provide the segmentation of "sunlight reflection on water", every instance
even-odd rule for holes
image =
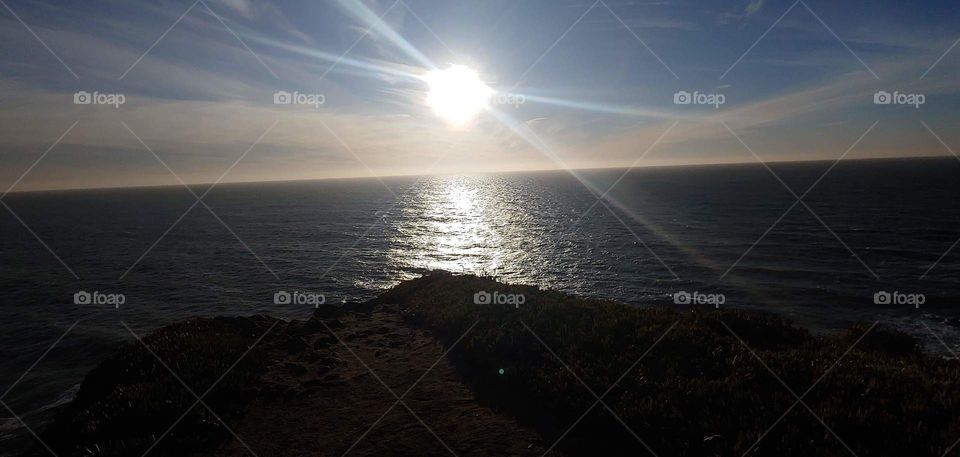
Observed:
[[[609,298],[639,306],[674,307],[671,294],[679,290],[726,295],[727,307],[774,311],[812,329],[839,329],[854,321],[878,321],[918,336],[929,350],[940,352],[943,346],[926,327],[952,346],[960,342],[957,303],[960,266],[955,255],[948,256],[921,282],[920,275],[955,241],[960,205],[954,161],[854,162],[838,166],[808,199],[830,230],[802,210],[783,215],[795,200],[762,166],[635,169],[608,194],[609,210],[576,179],[563,172],[386,178],[380,179],[222,185],[209,196],[211,206],[236,233],[236,238],[215,219],[191,213],[165,238],[161,236],[194,200],[190,193],[176,187],[11,195],[5,200],[83,277],[84,282],[65,281],[63,267],[40,249],[33,236],[12,218],[0,224],[0,254],[7,266],[0,278],[8,293],[0,316],[0,373],[24,372],[68,323],[82,318],[84,331],[73,333],[32,375],[39,380],[12,393],[18,410],[34,411],[53,403],[130,334],[116,323],[118,316],[144,330],[196,316],[267,314],[305,317],[314,310],[296,306],[278,308],[271,298],[279,288],[322,291],[330,302],[368,300],[397,283],[435,269],[494,276],[506,283],[527,284],[593,298]],[[120,285],[133,304],[107,313],[95,309],[62,305],[77,289],[110,285],[159,237],[162,241]],[[929,300],[923,309],[870,306],[878,289],[925,292]],[[777,165],[777,172],[792,187],[814,182],[830,163]],[[623,170],[582,172],[596,188],[606,189],[617,181]],[[884,280],[880,285],[830,232],[834,232]],[[283,279],[278,283],[246,248],[247,243]],[[757,244],[757,239],[779,216],[784,219]],[[746,256],[724,280],[720,276],[746,252]],[[0,436],[9,425],[0,421]]]
[[[390,261],[402,270],[437,269],[466,273],[493,274],[501,270],[508,255],[504,245],[506,224],[497,224],[495,219],[509,214],[492,179],[474,179],[450,176],[433,178],[422,187],[415,200],[402,208],[404,222],[391,240]]]

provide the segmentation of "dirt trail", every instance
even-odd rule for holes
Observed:
[[[397,307],[379,306],[368,313],[352,312],[325,321],[350,351],[316,319],[304,324],[291,324],[282,331],[280,343],[270,349],[271,366],[263,377],[266,390],[253,401],[235,431],[243,442],[234,439],[215,454],[223,456],[250,456],[247,446],[259,457],[280,456],[340,456],[349,450],[350,456],[422,456],[439,455],[476,456],[541,456],[546,447],[537,434],[520,426],[511,417],[496,413],[478,404],[471,391],[458,377],[447,359],[442,356],[446,348],[428,335],[405,324]],[[399,404],[383,415],[397,400],[376,377],[378,377],[400,397],[422,376],[422,380],[403,398],[409,409]]]

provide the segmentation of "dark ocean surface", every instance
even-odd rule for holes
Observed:
[[[636,169],[626,174],[600,204],[596,201],[626,170],[528,173],[217,185],[185,215],[197,199],[183,187],[12,193],[2,200],[24,223],[0,207],[0,387],[3,401],[38,433],[52,406],[69,401],[85,374],[120,345],[134,340],[123,323],[142,335],[161,326],[193,316],[269,314],[295,319],[310,316],[312,305],[274,305],[274,293],[283,290],[324,294],[328,303],[371,298],[381,290],[432,269],[495,275],[505,281],[532,284],[585,296],[610,298],[639,306],[674,306],[673,294],[680,291],[725,295],[723,307],[776,311],[815,332],[836,330],[857,321],[876,321],[915,334],[932,353],[950,355],[938,337],[955,349],[960,342],[960,247],[950,250],[960,236],[960,161],[952,158],[841,162],[820,180],[832,162],[771,164],[781,181],[760,164]],[[74,293],[81,291],[124,294],[123,305],[74,304]],[[5,409],[0,409],[0,450],[11,436],[26,436],[24,426]],[[924,304],[874,304],[875,293],[923,294]],[[73,324],[77,325],[11,390],[7,391]],[[192,187],[199,196],[208,189],[206,185]]]

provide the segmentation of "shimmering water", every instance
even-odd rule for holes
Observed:
[[[508,282],[529,283],[591,297],[612,298],[640,306],[674,306],[671,295],[678,291],[726,294],[726,305],[781,313],[819,332],[841,327],[852,321],[878,320],[918,335],[932,351],[946,352],[924,323],[951,345],[959,343],[957,299],[960,295],[960,248],[939,259],[960,237],[960,162],[948,158],[840,163],[799,203],[766,168],[755,165],[639,169],[626,174],[599,205],[596,201],[625,170],[450,176],[219,185],[201,203],[181,218],[196,199],[182,187],[9,194],[4,200],[32,231],[0,207],[0,283],[4,299],[0,309],[0,385],[5,391],[71,324],[80,323],[3,399],[32,426],[40,427],[49,406],[69,399],[83,375],[119,345],[132,339],[120,321],[141,333],[190,316],[267,313],[294,318],[308,317],[311,307],[272,304],[277,290],[306,290],[324,294],[328,301],[367,299],[386,287],[431,269],[496,275]],[[830,163],[778,164],[773,169],[799,196],[826,171]],[[73,294],[79,290],[125,294],[124,306],[73,305]],[[872,297],[878,290],[926,294],[924,306],[875,305]],[[0,434],[22,433],[19,423],[3,410],[0,414]],[[62,265],[41,243],[53,250],[67,266]]]

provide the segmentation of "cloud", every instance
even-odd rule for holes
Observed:
[[[667,112],[641,125],[628,125],[600,136],[585,138],[564,137],[562,128],[553,141],[590,154],[584,161],[604,157],[607,166],[627,166],[675,120],[681,122],[640,165],[673,165],[689,163],[716,163],[750,161],[755,160],[720,122],[725,122],[766,160],[800,160],[815,159],[832,160],[855,140],[860,128],[864,129],[877,119],[885,126],[870,134],[884,139],[854,152],[851,157],[888,157],[942,155],[946,152],[934,142],[915,117],[922,115],[927,119],[943,119],[937,113],[929,111],[887,109],[873,105],[873,94],[879,90],[924,93],[929,103],[946,103],[960,93],[960,82],[953,78],[939,78],[934,81],[917,81],[917,70],[930,65],[930,54],[921,54],[911,58],[897,57],[878,63],[875,68],[885,79],[878,81],[863,70],[844,73],[807,86],[791,88],[755,100],[736,103],[736,96],[747,92],[727,92],[728,105],[716,110],[678,110],[672,115]],[[940,135],[957,135],[946,129]],[[951,138],[946,140],[950,145],[960,140]]]
[[[425,70],[414,51],[428,34],[399,6],[346,57],[340,56],[369,26],[370,16],[386,9],[382,4],[341,14],[312,16],[249,0],[207,0],[224,19],[281,79],[275,79],[239,41],[201,7],[191,13],[121,81],[116,80],[182,12],[145,5],[137,17],[102,16],[83,9],[65,12],[59,23],[45,23],[24,12],[36,30],[83,78],[75,82],[39,44],[28,40],[36,52],[0,61],[5,78],[0,83],[0,183],[11,183],[76,119],[81,122],[17,189],[175,183],[172,176],[119,123],[125,122],[187,182],[213,181],[276,119],[279,123],[226,179],[232,181],[367,176],[371,173],[325,129],[329,127],[378,175],[552,168],[558,165],[494,118],[483,117],[471,131],[451,131],[422,104],[424,85],[416,77]],[[863,121],[868,125],[878,115],[907,117],[917,112],[877,110],[870,101],[875,89],[923,91],[934,106],[949,108],[944,95],[960,93],[954,74],[959,60],[950,55],[925,81],[915,81],[953,41],[923,43],[924,33],[840,32],[884,79],[877,83],[813,17],[799,16],[817,41],[788,29],[767,39],[802,44],[773,58],[754,50],[731,86],[714,79],[730,61],[715,64],[713,54],[720,54],[693,24],[650,14],[624,18],[633,28],[690,29],[689,38],[666,41],[668,52],[695,60],[682,72],[684,90],[713,88],[727,95],[728,104],[717,110],[682,109],[671,104],[675,81],[664,82],[643,76],[663,73],[657,62],[632,67],[619,51],[644,51],[633,38],[620,31],[631,47],[597,41],[587,54],[577,54],[569,40],[557,45],[585,64],[565,72],[553,57],[543,61],[549,87],[530,87],[523,107],[506,108],[523,128],[535,131],[568,164],[575,167],[627,166],[677,118],[682,122],[641,165],[751,160],[718,121],[724,120],[753,146],[778,158],[827,157],[849,145]],[[125,92],[128,103],[119,109],[72,105],[74,90]],[[486,64],[508,80],[527,67],[522,55],[491,46]],[[319,110],[271,104],[275,90],[324,93],[327,103]],[[2,50],[31,38],[18,22],[0,19]],[[602,10],[584,21],[595,28],[623,26]],[[882,155],[917,138],[911,135],[868,151]],[[468,35],[481,49],[494,33],[479,27]],[[744,17],[765,8],[764,0],[754,0],[734,12]],[[953,121],[956,117],[923,110],[931,125]],[[285,13],[307,33],[287,31]],[[752,31],[738,37],[748,44],[757,38]],[[960,143],[944,131],[948,145]],[[538,45],[530,60],[544,51]]]
[[[528,145],[511,143],[510,133],[488,118],[469,131],[454,131],[435,118],[426,107],[417,107],[411,99],[404,114],[360,113],[348,109],[281,106],[232,100],[173,100],[130,96],[127,104],[119,108],[72,104],[72,93],[31,89],[12,82],[5,82],[1,96],[6,102],[0,110],[0,161],[5,165],[0,173],[0,183],[10,184],[76,119],[81,123],[18,185],[17,190],[89,187],[174,184],[176,179],[138,142],[138,136],[187,183],[212,182],[275,121],[277,125],[228,176],[225,181],[251,181],[370,176],[364,162],[380,175],[423,173],[431,163],[439,162],[436,172],[491,171],[513,167],[548,166]],[[124,122],[136,133],[137,138],[127,131]]]
[[[757,12],[760,11],[764,4],[764,0],[752,0],[746,7],[744,11],[745,15],[748,16],[752,15]]]
[[[215,2],[221,4],[234,12],[239,14],[245,18],[251,20],[255,18],[255,7],[247,0],[215,0]]]

